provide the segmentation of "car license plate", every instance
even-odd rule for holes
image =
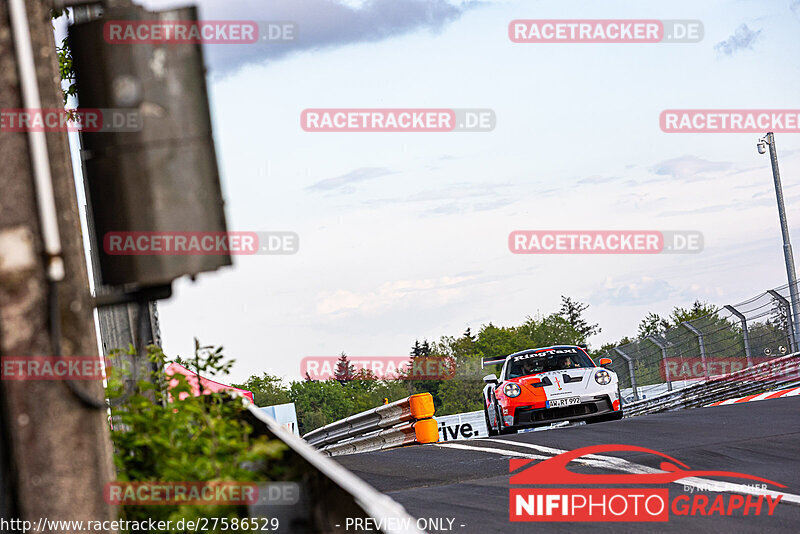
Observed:
[[[571,398],[556,399],[547,401],[547,408],[563,407],[567,406],[576,405],[580,404],[580,397],[569,397]]]

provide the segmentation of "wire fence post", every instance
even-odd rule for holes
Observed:
[[[790,336],[796,348],[800,342],[800,332],[794,329],[800,327],[800,298],[798,294],[797,279],[785,208],[779,169],[776,145],[773,132],[768,132],[761,142],[769,145],[770,158],[773,176],[783,243],[784,256],[791,300],[789,315],[793,315],[793,325],[790,329]]]
[[[632,359],[627,356],[618,346],[613,349],[627,362],[629,371],[630,379],[634,397],[635,400],[639,400],[639,396],[634,372],[634,368],[633,364]]]
[[[662,361],[664,369],[666,384],[667,382],[667,390],[670,391],[673,389],[669,367],[667,360],[667,354],[666,345],[657,339],[655,335],[651,335],[644,338],[650,341],[654,344],[661,350],[662,356]]]
[[[767,292],[775,299],[784,310],[787,323],[787,335],[792,353],[797,352],[797,348],[794,337],[794,328],[791,307],[788,300],[775,290],[768,290]]]
[[[743,335],[743,341],[747,363],[747,367],[752,367],[752,356],[747,321],[745,315],[740,312],[732,305],[725,305],[724,308],[740,319]]]
[[[709,378],[709,373],[706,358],[706,354],[703,333],[698,329],[692,325],[688,322],[679,323],[684,326],[692,332],[697,336],[700,352],[701,360],[704,370],[704,375],[706,380],[710,379]]]

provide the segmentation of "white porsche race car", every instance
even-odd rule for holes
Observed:
[[[620,398],[618,376],[612,371],[604,367],[612,362],[607,358],[601,358],[598,366],[580,346],[562,345],[518,352],[502,358],[483,359],[483,366],[504,363],[499,378],[493,374],[484,377],[485,386],[483,391],[484,409],[489,434],[510,433],[522,428],[548,425],[554,422],[584,420],[588,422],[621,419],[623,415]]]

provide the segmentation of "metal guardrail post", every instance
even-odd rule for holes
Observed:
[[[706,354],[704,342],[704,337],[701,331],[692,325],[688,322],[679,323],[684,326],[696,335],[697,334],[700,351],[701,361],[703,365],[704,369],[704,375],[706,380],[710,379],[706,359]]]
[[[749,337],[749,333],[746,318],[742,313],[737,310],[731,305],[726,305],[723,307],[740,319],[742,327],[743,335],[743,339],[745,351],[747,362],[747,367],[752,367],[752,357]]]
[[[623,359],[627,361],[631,383],[632,388],[635,400],[639,400],[638,388],[637,388],[632,359],[625,354],[619,347],[615,347],[613,350],[619,354]]]
[[[775,290],[768,290],[767,293],[777,300],[780,306],[783,308],[786,313],[787,324],[788,328],[787,336],[789,339],[791,351],[792,353],[797,352],[797,347],[794,340],[794,328],[791,307],[788,300]]]
[[[661,350],[662,356],[662,360],[664,367],[665,377],[667,385],[667,390],[672,392],[672,385],[670,372],[667,363],[667,358],[666,345],[658,340],[654,335],[645,337],[645,339],[650,340],[654,344]]]

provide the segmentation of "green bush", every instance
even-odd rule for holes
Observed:
[[[131,372],[115,364],[108,384],[108,396],[116,406],[112,410],[114,457],[118,481],[187,482],[262,482],[284,478],[287,474],[279,463],[287,446],[277,440],[268,440],[265,436],[253,437],[251,427],[242,417],[246,408],[243,400],[223,393],[194,396],[186,377],[177,373],[170,378],[171,386],[167,389],[163,371],[168,362],[160,349],[151,345],[148,349],[148,358],[154,370],[130,392],[125,391]],[[122,505],[120,519],[139,521],[148,519],[173,521],[173,531],[179,519],[194,520],[201,518],[247,518],[246,505]],[[227,373],[233,362],[225,359],[220,348],[202,347],[196,342],[195,357],[182,364],[205,377]],[[123,358],[114,357],[114,363]]]

